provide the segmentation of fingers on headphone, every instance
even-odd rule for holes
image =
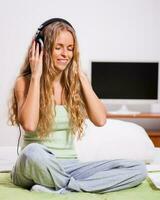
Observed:
[[[39,50],[40,46],[39,48],[39,43],[36,43],[35,50],[35,57],[38,58],[39,56]]]
[[[36,47],[35,54],[36,58],[38,59],[38,58],[43,56],[43,41],[41,40],[40,42],[40,40],[36,43]]]
[[[42,40],[40,38],[37,43],[37,41],[35,41],[35,38],[32,42],[31,49],[30,47],[29,53],[29,57],[32,58],[37,57],[38,58],[41,53],[41,57],[43,54],[43,49],[44,45]]]

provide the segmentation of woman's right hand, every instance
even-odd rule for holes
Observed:
[[[33,42],[29,52],[29,59],[31,70],[32,76],[38,77],[40,78],[42,74],[43,66],[43,48],[42,46],[40,54],[39,52],[39,44],[34,41]]]

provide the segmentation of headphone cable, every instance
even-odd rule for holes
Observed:
[[[17,146],[17,154],[19,157],[19,148],[21,135],[21,129],[19,124],[18,122],[19,134]]]

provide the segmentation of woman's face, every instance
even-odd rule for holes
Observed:
[[[71,60],[73,56],[74,46],[74,39],[72,35],[69,31],[65,30],[62,30],[58,36],[57,36],[54,47],[53,48],[53,59],[54,65],[57,70],[62,71],[66,68],[68,64]]]

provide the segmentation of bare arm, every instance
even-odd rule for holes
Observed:
[[[81,84],[83,93],[84,96],[87,109],[88,116],[93,123],[97,126],[103,126],[106,122],[106,109],[102,102],[100,100],[97,96],[93,90],[91,85],[86,76],[83,72],[80,71],[79,74]]]
[[[39,94],[40,82],[38,78],[31,77],[30,83],[23,77],[17,78],[15,90],[15,95],[17,100],[18,106],[18,118],[19,122],[25,131],[34,131],[36,128],[38,123],[39,117]],[[29,87],[28,85],[29,83]]]
[[[33,43],[31,55],[30,59],[31,71],[32,71],[30,80],[24,77],[19,77],[16,82],[15,89],[15,95],[17,100],[18,108],[18,118],[19,122],[23,128],[25,130],[30,131],[34,131],[37,127],[37,126],[39,119],[39,114],[40,94],[40,79],[42,72],[42,51],[39,56],[39,47],[35,48],[35,44]]]

